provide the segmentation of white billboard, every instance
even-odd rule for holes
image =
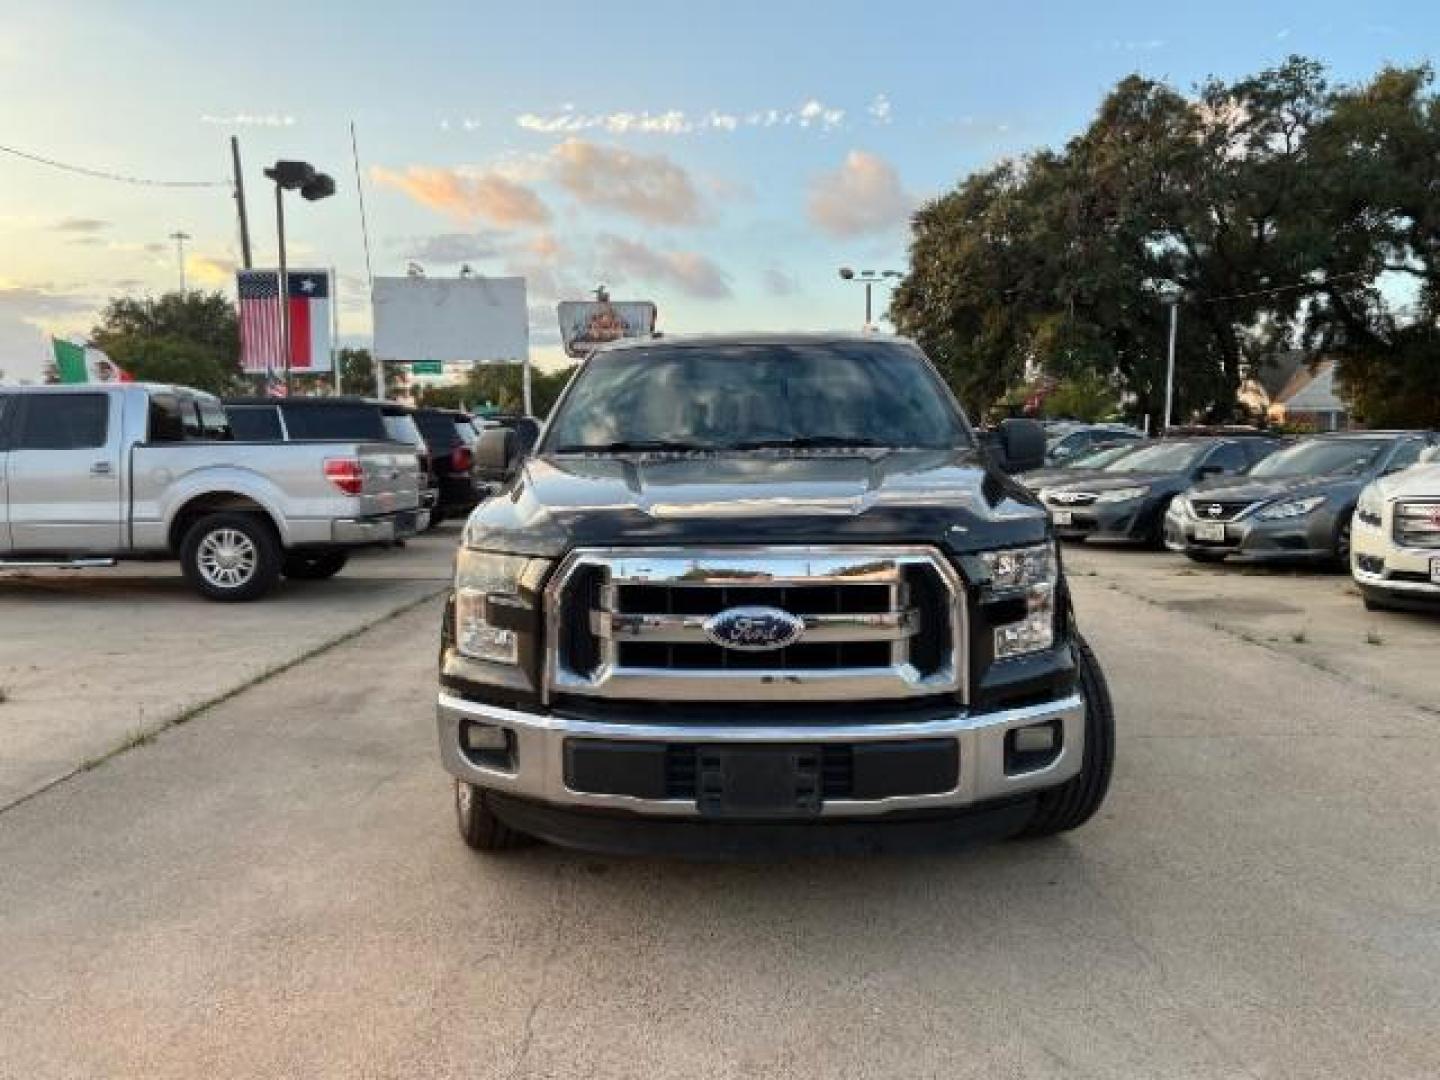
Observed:
[[[385,361],[432,361],[463,364],[519,362],[529,363],[528,312],[524,277],[472,277],[468,278],[376,277],[373,296],[375,355]]]
[[[600,344],[625,338],[639,338],[653,335],[656,322],[656,305],[648,301],[598,301],[563,301],[558,306],[558,316],[565,352],[572,357],[583,357]]]

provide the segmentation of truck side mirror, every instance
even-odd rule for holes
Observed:
[[[998,448],[1001,466],[1006,472],[1015,473],[1037,468],[1044,464],[1046,445],[1045,429],[1035,420],[1012,419],[1003,420],[1000,425]]]
[[[508,428],[489,428],[482,433],[476,452],[477,471],[483,479],[501,484],[510,478],[522,459],[519,441],[513,431]]]

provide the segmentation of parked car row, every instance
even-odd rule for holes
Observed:
[[[1233,431],[1225,434],[1170,437],[1107,447],[1019,477],[1044,502],[1059,536],[1071,540],[1126,541],[1179,552],[1196,562],[1305,562],[1350,568],[1369,607],[1393,607],[1440,601],[1440,433],[1421,431],[1368,431],[1322,434],[1288,441],[1260,433]]]

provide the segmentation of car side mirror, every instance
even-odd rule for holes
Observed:
[[[1036,421],[1025,419],[1005,419],[1000,425],[997,448],[1000,467],[1010,474],[1037,468],[1044,464],[1046,446],[1045,429]]]
[[[1202,464],[1197,470],[1196,475],[1198,479],[1204,479],[1224,474],[1226,470],[1224,466],[1214,463]]]
[[[513,475],[523,458],[519,441],[513,431],[508,428],[489,428],[482,433],[476,451],[476,461],[477,471],[484,480],[503,484]]]

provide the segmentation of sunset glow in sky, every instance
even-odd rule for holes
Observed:
[[[292,263],[338,269],[342,337],[365,344],[370,314],[347,124],[359,127],[376,273],[400,274],[411,260],[442,276],[468,263],[479,273],[527,276],[536,358],[557,357],[554,304],[606,281],[616,297],[654,298],[666,331],[856,327],[863,316],[860,290],[837,279],[837,266],[904,269],[908,212],[973,169],[1076,134],[1115,80],[1135,70],[1189,88],[1209,74],[1233,78],[1299,53],[1327,61],[1337,82],[1365,78],[1384,62],[1415,63],[1440,43],[1440,6],[1426,1],[1146,4],[779,3],[383,3],[309,4],[70,0],[62,4],[7,2],[0,9],[0,144],[69,163],[145,179],[228,180],[228,135],[241,136],[257,264],[274,261],[273,192],[260,170],[278,157],[304,157],[336,175],[338,196],[316,205],[295,200],[289,217]],[[191,233],[186,269],[192,286],[232,290],[239,245],[229,188],[159,188],[79,176],[0,153],[0,368],[12,378],[34,375],[44,357],[43,332],[84,331],[108,296],[160,292],[178,284],[173,231]]]

